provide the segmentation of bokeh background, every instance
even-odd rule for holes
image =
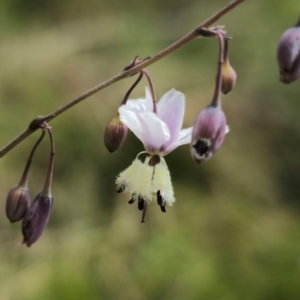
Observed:
[[[230,60],[238,75],[237,87],[223,98],[223,105],[231,130],[219,152],[208,162],[198,166],[191,160],[189,146],[180,147],[166,158],[172,177],[177,203],[163,215],[157,205],[150,205],[145,225],[140,223],[141,214],[136,207],[127,204],[127,196],[116,194],[114,183],[116,175],[131,163],[137,153],[143,150],[142,144],[131,133],[121,151],[110,154],[103,145],[104,128],[114,115],[124,95],[135,78],[124,80],[98,93],[51,122],[56,142],[56,160],[53,185],[54,205],[48,227],[39,241],[29,249],[18,245],[22,238],[20,224],[10,224],[5,215],[5,201],[8,190],[19,181],[29,153],[40,133],[35,133],[0,160],[0,282],[0,300],[67,299],[214,299],[227,300],[300,299],[300,100],[300,81],[285,86],[279,82],[276,60],[276,46],[281,33],[296,22],[299,12],[298,0],[271,1],[248,0],[216,23],[226,26],[229,35],[233,37],[230,47]],[[142,2],[135,0],[63,0],[9,0],[0,0],[0,142],[1,148],[24,129],[36,115],[45,115],[92,87],[120,72],[137,55],[144,57],[154,54],[195,27],[229,1],[155,0]],[[158,97],[174,86],[186,95],[185,127],[191,127],[198,113],[211,100],[217,63],[217,40],[201,38],[192,42],[147,69],[153,77]],[[42,190],[49,156],[49,144],[46,138],[37,152],[31,169],[29,185],[33,196]],[[135,98],[143,96],[146,80],[132,93]]]

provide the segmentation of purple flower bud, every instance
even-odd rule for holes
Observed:
[[[288,84],[296,80],[300,77],[300,21],[296,26],[291,28],[284,32],[279,41],[277,52],[277,60],[279,68],[280,74],[280,81],[284,83]]]
[[[9,192],[7,197],[6,206],[6,214],[8,218],[12,223],[21,220],[24,216],[27,211],[30,204],[30,194],[27,185],[20,185],[13,187]]]
[[[121,121],[119,115],[115,117],[114,117],[110,123],[106,126],[104,137],[104,143],[107,148],[111,153],[115,151],[121,147],[124,143],[126,139],[128,131],[128,130],[127,126]]]
[[[220,107],[209,106],[202,110],[195,121],[192,134],[191,151],[192,156],[194,160],[198,163],[209,159],[213,154],[221,145],[224,139],[226,132],[226,118],[224,113]]]
[[[49,194],[40,193],[36,196],[26,214],[23,220],[22,225],[23,239],[23,243],[29,247],[39,239],[43,232],[48,222],[53,202],[53,197]]]

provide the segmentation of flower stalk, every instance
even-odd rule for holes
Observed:
[[[234,0],[225,6],[219,11],[213,15],[197,27],[167,47],[156,54],[144,60],[140,63],[132,68],[124,71],[107,80],[100,84],[85,92],[71,101],[55,110],[47,116],[49,122],[69,109],[79,103],[93,95],[103,89],[117,82],[134,74],[157,61],[173,52],[191,41],[197,37],[201,36],[201,30],[210,26],[224,15],[236,7],[236,6],[245,1],[246,0]],[[20,135],[15,138],[0,150],[0,158],[2,157],[24,140],[32,134],[35,130],[27,127]]]

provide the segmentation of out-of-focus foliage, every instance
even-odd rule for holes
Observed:
[[[128,165],[143,148],[140,142],[131,134],[121,150],[111,154],[103,146],[104,128],[114,115],[133,78],[126,79],[102,91],[51,122],[56,142],[56,160],[53,185],[54,205],[48,227],[39,241],[30,249],[16,245],[21,239],[20,223],[10,224],[5,215],[5,201],[8,190],[19,180],[31,148],[40,133],[33,135],[0,160],[0,194],[2,201],[0,224],[0,299],[45,299],[212,299],[232,300],[299,299],[300,257],[300,161],[299,157],[300,137],[300,81],[288,86],[280,83],[275,57],[278,38],[287,28],[295,23],[299,13],[299,4],[297,0],[246,1],[220,21],[234,38],[230,43],[230,62],[239,75],[235,89],[223,98],[223,105],[231,130],[219,152],[209,161],[199,166],[192,161],[188,146],[177,149],[166,158],[172,175],[177,203],[163,215],[155,204],[150,206],[145,224],[140,224],[141,215],[136,208],[128,205],[125,197],[114,192],[114,177]],[[0,145],[4,145],[23,130],[34,117],[47,114],[86,90],[117,73],[138,54],[142,57],[155,53],[190,30],[224,5],[228,1],[160,0],[143,2],[134,0],[86,1],[73,0],[35,1],[13,0],[1,1],[0,20],[1,41],[0,46]],[[212,97],[217,60],[217,40],[202,37],[148,68],[154,80],[158,97],[173,86],[186,94],[186,109],[185,126],[191,126],[199,111],[206,106]],[[49,144],[46,138],[35,156],[29,180],[32,197],[41,190],[48,162]],[[145,80],[133,93],[134,98],[144,95]]]

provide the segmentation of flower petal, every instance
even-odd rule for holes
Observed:
[[[148,87],[146,87],[145,90],[145,106],[147,111],[153,112],[153,101],[151,93]]]
[[[146,109],[146,100],[144,99],[137,99],[135,100],[128,100],[126,103],[126,107],[131,109],[135,109],[141,111],[145,111]]]
[[[176,148],[182,145],[191,143],[192,136],[192,132],[193,128],[191,126],[190,128],[182,129],[179,134],[178,140],[175,142],[171,144],[164,150],[163,155],[165,155],[169,153],[175,149]]]
[[[119,109],[120,117],[121,121],[142,141],[146,150],[151,153],[156,152],[170,139],[170,132],[167,125],[159,119],[157,115],[151,112],[144,111],[142,112],[133,109],[126,108],[126,106],[121,106]]]
[[[163,95],[161,99],[158,103],[157,108],[159,118],[165,122],[169,128],[171,136],[170,140],[167,142],[166,147],[170,146],[178,140],[180,130],[182,126],[184,114],[185,104],[185,99],[184,94],[175,90],[176,89],[172,89]]]

